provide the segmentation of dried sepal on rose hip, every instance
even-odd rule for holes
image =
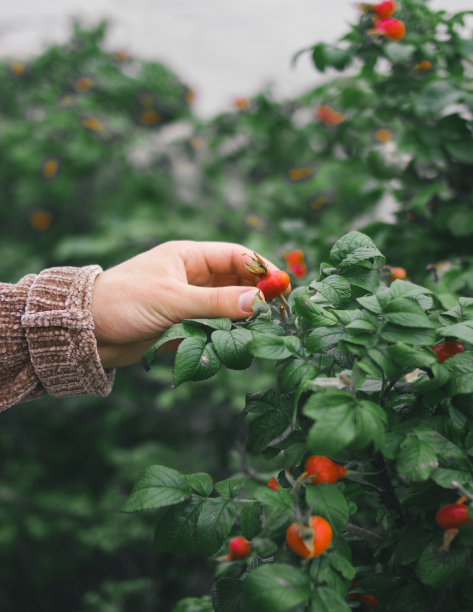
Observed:
[[[290,282],[290,279],[287,273],[281,270],[270,271],[263,259],[255,253],[251,264],[243,264],[243,267],[260,278],[257,287],[263,294],[266,301],[270,302],[276,297],[284,293],[289,286]]]
[[[307,523],[299,521],[290,524],[286,532],[286,541],[288,546],[292,552],[305,559],[311,559],[319,556],[330,546],[332,539],[332,529],[329,523],[322,516],[314,515],[309,518]]]

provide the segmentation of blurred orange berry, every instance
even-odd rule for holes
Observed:
[[[124,62],[129,61],[130,57],[127,51],[123,50],[119,50],[114,53],[113,53],[112,57],[115,61]]]
[[[426,72],[432,68],[432,65],[430,61],[426,60],[422,60],[422,61],[418,63],[413,66],[413,70],[418,73]]]
[[[402,21],[395,19],[391,17],[380,19],[375,22],[373,29],[368,32],[372,35],[378,35],[383,36],[390,40],[395,41],[399,41],[403,39],[405,35],[406,31],[404,23]]]
[[[94,83],[92,79],[88,77],[79,77],[76,81],[74,85],[74,89],[78,92],[84,92],[89,90],[93,87]]]
[[[314,174],[315,170],[313,166],[304,166],[306,167],[293,168],[289,169],[288,173],[288,177],[291,181],[295,181],[295,182],[303,180],[310,177]]]
[[[50,226],[53,218],[51,213],[46,212],[42,210],[38,210],[31,215],[29,219],[30,224],[33,229],[37,231],[43,231],[47,230]]]
[[[315,110],[315,114],[317,119],[321,122],[328,126],[336,126],[346,120],[346,115],[334,109],[328,105],[319,105]]]
[[[379,128],[375,133],[375,139],[380,142],[384,143],[388,142],[392,139],[393,135],[391,131],[389,129],[385,128]]]
[[[105,126],[103,122],[96,117],[90,116],[89,117],[85,117],[81,119],[81,123],[83,127],[89,130],[101,133],[105,130]]]
[[[147,109],[142,112],[139,119],[140,123],[146,125],[154,125],[160,123],[162,119],[162,115],[155,110],[151,109]]]
[[[270,488],[276,491],[279,491],[279,486],[276,479],[273,477],[268,481],[267,486]]]
[[[53,178],[57,174],[59,167],[59,161],[55,158],[49,158],[44,161],[42,168],[42,171],[44,178],[49,179]]]
[[[240,110],[244,110],[248,109],[250,105],[250,100],[246,97],[236,97],[233,102],[233,106],[237,109]]]
[[[25,73],[26,68],[26,64],[22,62],[16,61],[14,61],[10,63],[9,68],[10,72],[16,76],[20,76]]]
[[[391,267],[390,270],[390,279],[391,281],[398,280],[398,279],[402,280],[406,279],[407,275],[406,271],[404,268],[400,267]]]

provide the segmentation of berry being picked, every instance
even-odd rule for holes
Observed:
[[[286,541],[290,549],[296,554],[304,558],[314,558],[320,556],[328,547],[332,540],[332,529],[329,523],[323,517],[316,515],[309,517],[309,524],[305,524],[299,521],[289,525],[286,534]]]
[[[252,260],[252,264],[248,265],[244,264],[243,267],[254,274],[258,275],[262,279],[258,282],[257,287],[263,294],[266,301],[270,302],[276,297],[284,293],[290,284],[290,279],[287,273],[281,270],[270,271],[262,258],[255,253]]]
[[[401,21],[391,17],[386,17],[388,18],[383,18],[376,21],[373,28],[370,32],[373,35],[383,36],[390,40],[395,41],[399,41],[403,39],[406,31],[404,23]]]
[[[461,353],[465,351],[464,346],[460,342],[452,340],[448,340],[438,345],[432,346],[432,348],[437,355],[438,363],[442,363],[447,359],[458,353]]]
[[[305,473],[310,476],[315,476],[309,483],[314,484],[324,483],[333,484],[340,479],[346,477],[347,471],[343,465],[336,463],[326,456],[319,456],[313,455],[305,462]]]
[[[270,488],[276,491],[279,491],[279,486],[277,480],[273,477],[268,481],[267,486]]]

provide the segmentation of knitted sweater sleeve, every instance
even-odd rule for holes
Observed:
[[[36,275],[26,275],[17,284],[0,283],[0,411],[18,403],[28,401],[46,393],[58,397],[87,394],[105,397],[110,391],[113,383],[114,371],[105,371],[101,365],[94,333],[94,324],[91,312],[92,291],[96,276],[103,270],[98,266],[89,266],[81,268],[67,267],[49,268]]]

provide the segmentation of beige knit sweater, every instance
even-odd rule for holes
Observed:
[[[90,310],[94,280],[102,270],[99,266],[88,266],[83,268],[63,267],[46,269],[37,275],[27,275],[16,284],[0,283],[0,411],[20,402],[28,401],[46,393],[58,397],[86,394],[105,396],[112,390],[114,371],[104,371],[99,358],[94,332],[94,324]]]

